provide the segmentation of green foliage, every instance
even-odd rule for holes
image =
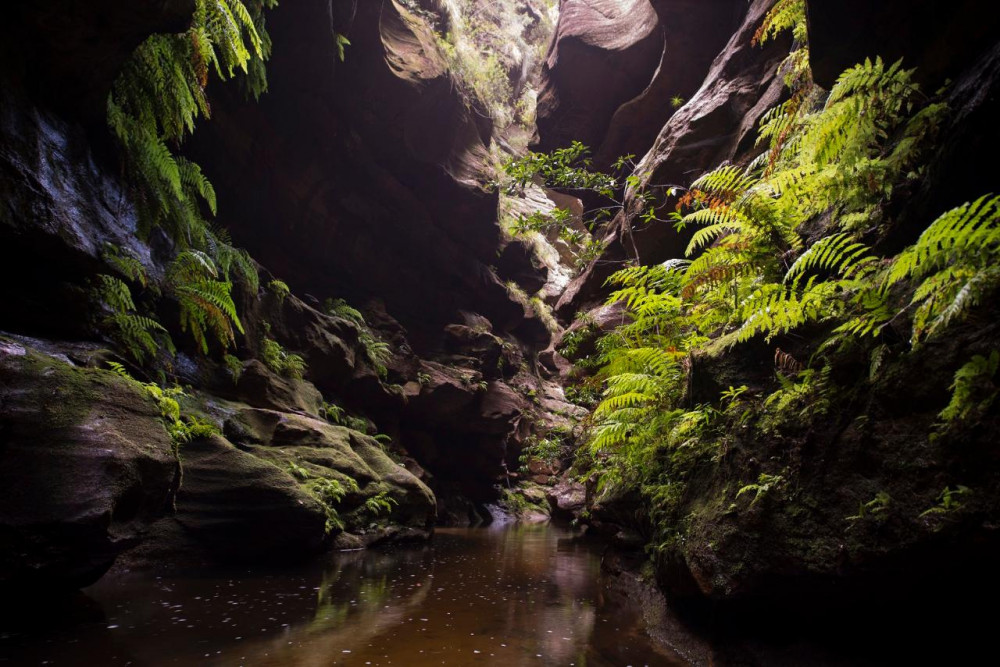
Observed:
[[[97,275],[98,283],[92,291],[96,300],[103,305],[106,312],[100,318],[100,325],[108,331],[112,339],[138,363],[142,364],[149,358],[155,358],[162,349],[172,354],[176,351],[167,330],[153,318],[138,313],[129,286],[118,278],[105,274]]]
[[[270,51],[270,42],[264,29],[264,10],[276,5],[276,0],[197,0],[191,27],[183,34],[153,34],[127,59],[108,99],[108,122],[123,151],[128,172],[135,180],[147,224],[163,226],[181,246],[207,250],[211,233],[203,217],[202,204],[214,215],[217,207],[215,192],[198,165],[174,154],[169,145],[178,145],[193,129],[198,118],[211,115],[206,90],[211,71],[220,79],[232,78],[238,70],[246,77],[250,92],[257,96],[266,89],[263,64]]]
[[[290,295],[290,288],[286,283],[277,279],[273,279],[268,285],[269,292],[275,296],[279,304],[282,304],[286,298]]]
[[[868,517],[884,518],[891,502],[891,497],[884,491],[879,491],[873,499],[867,502],[859,503],[858,514],[847,517],[847,521],[858,521]]]
[[[223,362],[234,383],[237,384],[243,371],[243,362],[237,357],[228,353],[223,356]]]
[[[117,273],[124,278],[145,288],[149,285],[148,278],[145,268],[138,258],[111,243],[105,243],[101,256],[102,260]]]
[[[345,409],[335,404],[324,402],[320,408],[319,413],[322,418],[334,424],[343,425],[346,419],[346,413]]]
[[[785,484],[785,478],[781,475],[773,475],[761,473],[758,478],[757,482],[746,485],[737,490],[736,499],[747,493],[753,493],[754,495],[750,505],[755,505],[772,491],[782,488]]]
[[[369,424],[368,420],[362,417],[350,415],[345,418],[343,425],[352,430],[365,434],[369,432]]]
[[[189,331],[202,352],[208,354],[208,333],[212,335],[225,350],[236,343],[234,329],[243,334],[243,327],[238,317],[231,293],[233,284],[227,280],[220,280],[217,265],[207,254],[196,250],[187,250],[179,253],[168,269],[167,276],[168,289],[180,306],[180,324],[183,331]]]
[[[392,360],[392,352],[388,343],[381,341],[373,331],[367,327],[363,327],[359,333],[359,339],[366,356],[379,378],[386,379],[388,372],[388,368],[387,364]]]
[[[996,293],[1000,280],[1000,196],[985,196],[972,203],[968,203],[944,214],[926,229],[916,243],[897,256],[885,279],[886,288],[906,279],[920,282],[912,297],[911,305],[916,307],[913,328],[914,343],[931,336],[955,322],[962,320],[976,307]]]
[[[972,491],[969,487],[962,485],[957,485],[955,488],[945,487],[938,496],[938,504],[921,513],[921,517],[933,515],[945,514],[960,509],[963,505],[962,499],[966,496],[971,495]]]
[[[242,72],[250,92],[256,96],[266,90],[263,63],[270,53],[270,42],[264,29],[264,10],[276,6],[276,0],[197,0],[192,25],[184,34],[155,34],[141,44],[126,62],[108,97],[107,122],[121,149],[125,171],[133,182],[144,232],[155,226],[164,229],[181,248],[168,277],[170,295],[180,304],[182,330],[190,331],[200,349],[207,354],[209,333],[226,348],[234,343],[234,329],[242,330],[230,295],[233,278],[239,277],[254,294],[259,287],[256,267],[245,251],[233,247],[225,231],[213,228],[206,218],[217,213],[217,198],[214,189],[198,165],[175,153],[176,148],[193,129],[198,118],[211,113],[205,90],[211,71],[224,80]],[[154,330],[148,321],[139,322],[127,314],[119,314],[113,327],[120,332],[123,344],[138,361],[152,353],[149,342]],[[140,264],[134,259],[114,252],[104,257],[119,273],[145,286],[147,280]]]
[[[143,389],[148,396],[155,402],[160,412],[161,419],[174,445],[175,454],[181,445],[199,439],[221,434],[217,425],[193,415],[182,416],[179,400],[186,395],[181,387],[164,388],[154,383],[143,383],[132,377],[122,364],[115,362],[107,362],[111,370],[121,377]]]
[[[530,152],[525,156],[508,162],[503,169],[505,179],[497,183],[498,187],[509,194],[515,194],[531,183],[540,181],[545,187],[571,189],[585,189],[598,191],[612,196],[617,182],[613,177],[594,171],[589,149],[580,142],[573,142],[569,147],[555,150],[550,153],[540,153]]]
[[[293,379],[301,380],[307,368],[305,361],[300,355],[288,352],[282,345],[272,338],[265,336],[260,342],[260,359],[269,369],[278,374]]]
[[[527,472],[528,466],[532,460],[538,460],[547,465],[555,465],[568,451],[565,440],[560,434],[554,432],[547,434],[544,438],[534,434],[528,438],[519,457],[521,472]]]
[[[938,416],[947,423],[986,414],[1000,391],[994,381],[1000,362],[1000,352],[993,350],[988,357],[976,355],[956,372],[951,388],[953,393],[949,404]]]
[[[803,0],[779,0],[758,33],[761,43],[790,28],[794,33],[795,49],[782,66],[790,93],[787,100],[763,116],[760,129],[761,155],[746,168],[724,164],[697,179],[679,201],[673,219],[678,230],[691,234],[685,258],[654,266],[625,266],[607,281],[614,291],[608,301],[626,306],[625,322],[597,341],[595,381],[603,384],[603,396],[588,420],[588,444],[578,453],[577,466],[588,479],[597,479],[596,500],[638,488],[645,496],[660,546],[675,544],[686,520],[681,508],[687,483],[695,471],[718,461],[735,441],[801,434],[831,411],[835,400],[852,390],[839,385],[847,352],[869,362],[871,382],[904,345],[883,334],[904,324],[911,310],[913,346],[975,316],[976,308],[994,296],[998,285],[1000,197],[987,196],[945,214],[931,224],[915,244],[894,258],[879,251],[893,223],[888,205],[897,191],[923,176],[923,163],[948,109],[920,92],[911,70],[876,59],[846,70],[829,93],[811,83]],[[801,362],[779,348],[774,349],[776,390],[733,386],[712,403],[691,406],[690,368],[754,338],[765,344],[792,339],[800,350],[806,325],[815,340]],[[987,411],[996,396],[997,355],[976,357],[956,374],[952,404],[940,416],[947,421]],[[510,188],[540,179],[569,180],[575,176],[571,163],[533,159],[512,166]],[[737,497],[752,493],[751,505],[790,483],[786,475],[755,471],[759,478],[737,490]],[[856,518],[884,513],[890,499],[882,494],[862,505]],[[625,186],[637,192],[643,183],[625,178]],[[646,223],[656,222],[655,211],[637,216]],[[570,337],[568,352],[580,342]]]
[[[385,492],[381,492],[365,500],[364,506],[365,510],[372,516],[376,518],[383,515],[387,516],[391,513],[394,506],[398,505],[398,501],[390,496]]]
[[[221,434],[221,431],[216,424],[202,419],[196,416],[190,415],[181,420],[178,420],[167,425],[167,429],[177,446],[188,443],[195,440]]]
[[[336,508],[349,493],[357,493],[359,489],[357,482],[349,476],[343,476],[343,483],[339,479],[327,478],[317,478],[308,483],[307,489],[322,503],[327,517],[325,529],[327,533],[344,529],[344,524]],[[307,471],[291,462],[289,465],[305,473],[304,475],[295,475],[301,480],[305,481],[311,478]]]
[[[378,336],[368,325],[362,313],[348,304],[344,299],[335,299],[328,298],[324,304],[324,311],[329,315],[339,317],[355,323],[359,329],[359,340],[366,357],[379,377],[384,380],[388,373],[388,363],[392,360],[393,354],[389,344],[381,340]]]

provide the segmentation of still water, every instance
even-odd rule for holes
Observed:
[[[88,614],[60,627],[57,618],[49,618],[44,630],[4,630],[0,636],[0,665],[216,665],[220,666],[437,665],[571,665],[591,667],[610,665],[685,665],[652,644],[635,615],[605,594],[600,579],[600,550],[557,527],[515,525],[483,529],[440,529],[429,545],[337,554],[324,563],[305,570],[202,577],[105,580],[86,590]]]

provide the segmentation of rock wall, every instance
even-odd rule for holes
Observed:
[[[351,3],[335,4],[332,16],[329,1],[309,0],[281,6],[269,16],[268,28],[276,47],[268,67],[270,90],[257,104],[232,87],[220,92],[215,102],[215,121],[199,129],[192,150],[216,185],[223,205],[220,216],[252,254],[293,287],[322,299],[333,295],[360,304],[376,297],[408,331],[411,342],[423,351],[441,345],[443,326],[458,321],[460,310],[477,311],[496,323],[516,321],[521,310],[509,300],[502,283],[490,269],[502,238],[496,219],[497,197],[481,188],[491,129],[461,95],[429,27],[398,2],[354,3],[356,11],[341,15]],[[333,29],[351,40],[342,63],[330,36]]]
[[[672,202],[662,197],[663,189],[676,185],[684,188],[708,169],[727,160],[746,161],[754,149],[754,138],[758,120],[783,95],[783,82],[776,69],[788,52],[788,42],[779,40],[762,49],[751,44],[751,38],[775,0],[756,0],[743,10],[739,22],[711,63],[699,87],[676,112],[663,110],[658,131],[652,145],[639,161],[635,171],[642,189],[650,189],[659,196],[657,203],[664,217]],[[562,295],[556,308],[560,315],[567,317],[583,308],[594,306],[602,297],[602,286],[616,265],[627,257],[638,257],[644,263],[660,262],[682,255],[688,239],[665,224],[650,225],[644,229],[635,223],[644,205],[632,190],[623,193],[624,208],[604,233],[606,248],[603,256],[578,276]],[[716,20],[722,17],[712,13],[705,20]],[[672,3],[663,3],[661,10],[665,13]]]
[[[268,17],[275,48],[268,93],[258,106],[246,100],[238,84],[210,86],[213,115],[185,150],[202,163],[218,190],[221,222],[259,260],[262,286],[276,276],[292,284],[292,296],[238,286],[233,292],[246,333],[233,352],[244,360],[237,382],[219,361],[201,354],[182,330],[167,298],[157,314],[181,349],[170,365],[171,380],[188,386],[181,410],[215,424],[222,434],[171,444],[154,404],[137,384],[109,371],[108,361],[125,361],[108,350],[90,294],[97,274],[109,272],[100,254],[108,242],[138,257],[156,286],[177,249],[160,231],[140,240],[134,199],[102,120],[107,92],[124,57],[150,32],[185,28],[193,2],[79,4],[74,2],[20,3],[3,26],[0,125],[0,325],[0,455],[5,483],[0,492],[0,586],[43,579],[56,588],[90,583],[117,560],[124,567],[205,562],[296,560],[333,547],[353,548],[384,539],[426,538],[438,515],[436,490],[446,502],[474,509],[496,498],[536,420],[563,420],[551,411],[573,409],[557,400],[544,407],[525,398],[528,392],[562,394],[540,378],[534,356],[552,337],[536,315],[511,298],[502,280],[517,280],[536,291],[545,281],[545,269],[518,243],[505,247],[497,221],[497,197],[483,189],[492,127],[466,93],[460,93],[429,23],[401,2],[368,3],[286,2]],[[367,320],[393,352],[384,376],[375,370],[356,322],[322,312],[319,301],[329,296],[363,304]],[[282,377],[255,358],[267,336],[306,361],[305,378]],[[50,395],[64,398],[73,420],[51,420]],[[352,43],[342,62],[331,31],[347,35]],[[329,401],[351,415],[350,428],[329,422],[346,419],[326,409]],[[441,10],[427,1],[422,12]]]

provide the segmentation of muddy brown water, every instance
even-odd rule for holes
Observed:
[[[683,661],[652,644],[636,614],[604,590],[600,575],[600,549],[555,526],[510,525],[484,529],[440,529],[431,544],[333,555],[322,564],[293,572],[259,572],[179,578],[107,578],[85,591],[85,617],[66,622],[60,609],[53,609],[49,623],[25,625],[29,630],[4,630],[0,636],[0,665],[228,665],[325,667],[329,665],[572,665],[586,667],[629,665],[684,665]]]

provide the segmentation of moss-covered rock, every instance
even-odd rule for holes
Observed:
[[[219,558],[251,561],[303,559],[320,551],[326,537],[326,513],[321,503],[297,482],[287,470],[251,453],[242,451],[220,435],[185,444],[181,452],[183,482],[177,496],[177,521]]]
[[[148,523],[169,511],[177,472],[177,463],[157,408],[137,384],[108,371],[76,367],[63,358],[45,355],[16,340],[0,337],[0,585],[64,588],[86,585],[101,577],[121,552],[136,543]]]
[[[375,439],[356,431],[305,416],[245,407],[226,422],[226,432],[247,452],[289,473],[306,492],[323,499],[324,479],[336,483],[343,491],[343,497],[338,500],[327,498],[327,505],[345,520],[347,528],[360,528],[373,521],[387,519],[395,523],[422,528],[432,525],[436,515],[436,500],[430,489],[403,466],[390,458]],[[378,509],[374,498],[385,498],[390,507]]]

